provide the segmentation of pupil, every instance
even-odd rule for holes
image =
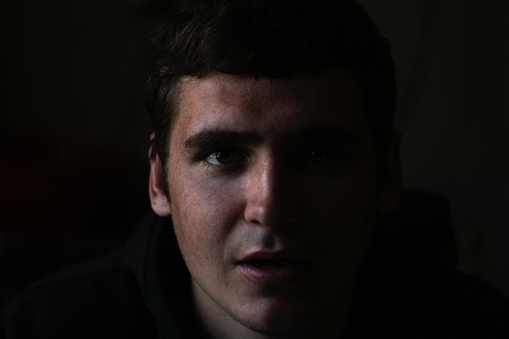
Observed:
[[[232,157],[232,153],[228,151],[219,151],[221,152],[217,152],[216,159],[221,163],[225,163],[230,162]]]
[[[312,150],[311,154],[314,160],[317,161],[324,161],[326,160],[328,155],[327,151],[321,149],[315,150],[317,149],[313,150]]]

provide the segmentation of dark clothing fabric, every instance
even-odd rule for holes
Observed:
[[[37,338],[201,338],[200,327],[192,306],[189,275],[179,251],[169,218],[160,218],[151,213],[141,222],[125,250],[80,265],[40,281],[12,300],[2,314],[2,333],[6,339]],[[371,252],[358,276],[353,308],[346,334],[346,338],[370,338],[386,336],[392,338],[509,338],[509,305],[498,292],[474,280],[454,272],[448,264],[434,262],[428,257],[416,255],[422,250],[417,246],[408,246],[409,238],[402,242],[401,233],[382,224],[380,233],[375,236]]]
[[[196,338],[196,323],[190,299],[190,289],[189,274],[182,260],[172,229],[171,220],[160,218],[151,213],[141,223],[132,236],[125,251],[120,251],[99,259],[84,263],[39,281],[11,301],[2,313],[3,332],[6,339],[33,338]]]

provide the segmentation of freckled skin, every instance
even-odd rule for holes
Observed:
[[[192,277],[194,300],[208,330],[217,337],[232,338],[261,338],[273,336],[293,338],[315,336],[327,338],[340,333],[347,318],[355,276],[367,252],[381,195],[377,188],[377,167],[372,129],[365,114],[356,82],[351,74],[341,68],[328,73],[293,79],[262,79],[214,73],[202,78],[185,78],[180,96],[178,115],[173,125],[167,176],[171,201],[161,209],[152,199],[154,209],[159,215],[171,214],[180,248]],[[312,265],[307,274],[296,282],[280,286],[258,286],[241,274],[236,264],[242,257],[261,248],[272,250],[286,249]],[[253,133],[260,137],[260,143],[239,146],[247,154],[224,166],[211,166],[185,149],[185,140],[205,129],[217,129]],[[310,126],[338,127],[358,137],[358,142],[347,157],[330,164],[315,163],[296,135]]]

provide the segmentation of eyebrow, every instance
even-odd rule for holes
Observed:
[[[219,129],[205,129],[189,137],[184,143],[184,152],[191,153],[196,150],[200,150],[208,148],[212,146],[241,144],[250,145],[258,145],[263,142],[262,138],[259,134],[252,132],[243,132]],[[282,138],[303,142],[337,142],[354,145],[360,144],[360,139],[359,135],[349,130],[336,126],[317,126],[306,128],[303,130],[286,134]]]
[[[348,144],[360,144],[361,140],[360,136],[356,133],[347,129],[337,126],[317,126],[313,127],[310,127],[296,133],[292,133],[290,136],[305,142],[338,142]]]
[[[217,129],[205,129],[189,137],[184,143],[184,149],[187,153],[197,149],[204,149],[211,146],[216,145],[243,144],[257,145],[262,143],[262,138],[258,134],[250,132],[242,132]]]

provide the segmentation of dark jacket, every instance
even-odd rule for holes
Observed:
[[[7,339],[28,338],[46,338],[50,339],[67,338],[195,338],[194,333],[196,328],[190,300],[190,289],[189,274],[184,264],[174,238],[170,219],[159,218],[154,214],[150,214],[142,221],[133,234],[125,250],[116,252],[104,257],[78,265],[37,282],[11,301],[2,313],[3,331]]]

